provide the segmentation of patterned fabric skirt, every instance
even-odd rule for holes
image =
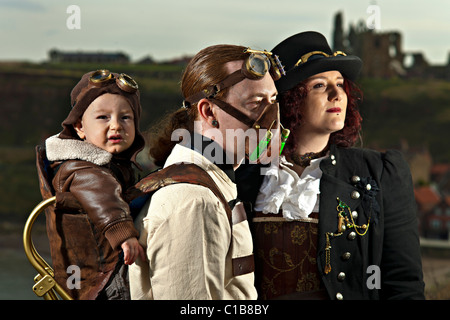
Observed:
[[[304,221],[289,221],[283,218],[281,214],[269,214],[255,213],[253,220],[253,231],[254,241],[256,285],[260,299],[305,299],[310,300],[327,299],[327,295],[319,275],[316,259],[317,253],[318,225],[317,213],[312,213],[309,218]]]

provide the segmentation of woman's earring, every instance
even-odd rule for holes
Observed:
[[[218,125],[218,121],[214,119],[213,121],[212,119],[212,125],[213,127],[217,127]]]

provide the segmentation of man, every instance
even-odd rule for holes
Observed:
[[[256,134],[252,138],[259,138],[269,129],[277,129],[279,114],[276,98],[277,92],[270,71],[278,71],[270,52],[254,52],[243,47],[228,45],[218,45],[203,49],[189,63],[183,76],[181,86],[185,100],[182,108],[171,114],[150,136],[150,154],[156,163],[166,168],[182,163],[193,163],[206,172],[212,179],[226,202],[221,201],[211,188],[190,183],[180,183],[167,186],[156,191],[141,212],[138,221],[141,234],[139,241],[146,249],[148,263],[140,260],[130,269],[130,283],[132,299],[257,299],[254,285],[253,248],[250,230],[242,205],[236,198],[237,192],[233,172],[254,148],[246,138],[251,130]],[[176,130],[189,133],[183,135],[181,143],[172,136]],[[226,139],[231,133],[233,139]]]

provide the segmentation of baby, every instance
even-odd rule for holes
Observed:
[[[59,241],[50,241],[55,277],[75,299],[129,299],[126,264],[132,264],[138,256],[145,260],[145,254],[137,239],[138,233],[134,226],[128,203],[122,196],[122,192],[135,183],[133,165],[138,166],[135,155],[143,149],[145,142],[139,130],[139,121],[141,108],[137,83],[130,77],[124,74],[111,73],[105,69],[85,74],[71,92],[72,110],[62,124],[64,128],[62,132],[46,140],[46,155],[51,164],[53,177],[52,184],[56,194],[70,194],[77,201],[77,205],[61,204],[55,209]],[[67,268],[72,265],[78,266],[81,272],[79,282],[71,285]],[[123,250],[123,261],[121,256]]]

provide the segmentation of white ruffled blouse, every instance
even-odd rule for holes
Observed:
[[[293,165],[286,160],[284,156],[281,156],[279,164],[275,163],[268,168],[255,203],[255,210],[264,213],[279,213],[281,208],[283,217],[288,220],[307,220],[310,213],[319,211],[320,180],[322,172],[319,166],[321,161],[327,156],[311,160],[311,164],[304,170],[300,177],[292,168]]]

